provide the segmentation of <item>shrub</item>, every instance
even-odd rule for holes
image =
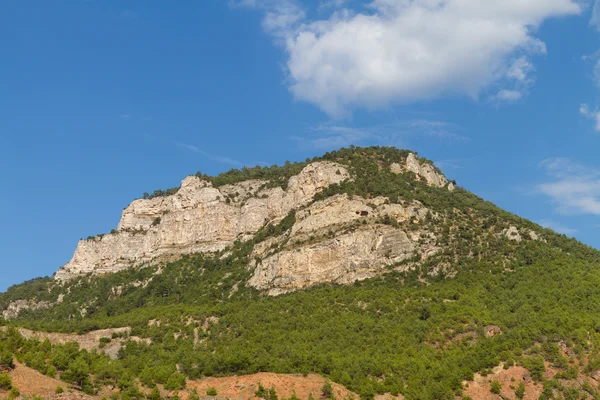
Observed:
[[[60,386],[58,386],[55,391],[56,394],[59,394],[64,393],[64,388]]]
[[[0,368],[8,369],[12,369],[14,368],[13,355],[8,349],[0,349]]]
[[[333,398],[333,388],[330,381],[328,380],[323,384],[322,389],[321,387],[323,397],[328,398],[328,399]]]
[[[502,387],[501,383],[500,382],[496,380],[492,380],[490,383],[491,386],[490,389],[493,394],[500,394]]]
[[[155,386],[150,393],[145,397],[149,400],[161,400],[161,395],[159,390],[157,386]],[[193,400],[191,396],[190,396],[189,400]]]
[[[297,393],[293,390],[291,395],[289,399],[287,400],[300,400],[296,394]]]
[[[266,398],[267,394],[267,391],[264,386],[263,387],[260,381],[258,384],[258,388],[255,392],[255,396],[261,398]]]
[[[10,391],[9,394],[8,398],[10,399],[14,399],[20,396],[20,392],[17,388],[13,386]]]
[[[1,389],[10,390],[12,387],[12,381],[9,375],[5,373],[1,373],[3,374],[0,374],[0,387]]]
[[[198,393],[196,389],[192,389],[188,397],[188,400],[200,400],[199,394]]]
[[[532,378],[537,382],[542,380],[545,369],[544,360],[541,356],[532,357],[524,358],[522,362],[524,368],[530,371]]]
[[[46,375],[52,378],[53,378],[56,376],[57,372],[56,368],[53,366],[51,365],[47,367],[46,371]]]
[[[278,400],[278,396],[274,387],[273,386],[269,389],[268,393],[267,400]]]
[[[217,390],[213,387],[211,387],[206,390],[206,394],[209,396],[216,396],[217,394]]]
[[[186,376],[178,372],[175,372],[170,375],[164,389],[171,390],[173,390],[184,389],[186,385]]]
[[[523,382],[521,381],[515,390],[515,396],[519,399],[523,399],[525,394],[525,386]]]

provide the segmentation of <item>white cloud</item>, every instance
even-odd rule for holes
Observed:
[[[553,179],[554,181],[537,185],[536,188],[538,192],[547,196],[555,203],[559,212],[565,214],[589,214],[600,215],[600,170],[580,165],[564,158],[554,158],[543,161],[540,165]]]
[[[595,0],[592,10],[592,15],[589,23],[597,29],[600,30],[600,0]]]
[[[507,73],[507,77],[515,80],[519,82],[526,83],[531,82],[530,74],[534,69],[533,65],[528,61],[526,57],[522,56],[513,62]]]
[[[581,104],[579,109],[580,113],[581,114],[585,117],[594,121],[595,125],[595,130],[599,132],[600,132],[600,110],[596,108],[592,110],[587,104]]]
[[[483,91],[499,86],[495,91],[503,96],[518,91],[523,94],[532,81],[533,66],[530,60],[533,55],[546,52],[544,43],[534,36],[536,29],[545,19],[580,13],[581,9],[575,0],[375,0],[359,11],[346,9],[334,12],[327,20],[307,20],[298,3],[291,0],[272,1],[266,0],[242,0],[244,4],[266,9],[265,28],[277,38],[285,38],[290,89],[296,98],[315,104],[331,116],[344,117],[355,107],[377,108],[393,102],[412,102],[448,95],[465,95],[477,98]]]
[[[523,96],[523,95],[520,91],[516,90],[509,90],[503,89],[498,92],[498,94],[491,100],[496,100],[500,102],[514,102],[520,100]]]
[[[256,8],[264,11],[265,15],[263,19],[263,28],[278,39],[284,40],[289,36],[289,32],[297,28],[299,24],[305,19],[305,13],[295,0],[230,0],[229,3],[231,7],[237,7]]]
[[[593,80],[598,87],[600,87],[600,50],[596,51],[596,52],[582,56],[582,60],[585,62],[589,62],[590,61],[594,62],[593,73],[593,77],[592,75]]]
[[[230,165],[235,167],[239,167],[243,166],[243,163],[237,160],[230,158],[216,155],[206,152],[202,150],[196,146],[189,144],[181,142],[175,142],[175,145],[201,155],[214,161],[224,164]]]
[[[577,231],[576,229],[570,228],[561,223],[551,220],[542,220],[538,222],[541,226],[554,230],[555,232],[567,235],[572,235],[576,233]]]

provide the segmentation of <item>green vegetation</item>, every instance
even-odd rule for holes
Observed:
[[[322,387],[321,392],[322,392],[322,396],[327,399],[333,399],[334,397],[333,389],[330,381],[327,380]]]
[[[19,397],[20,396],[20,392],[17,388],[13,386],[10,390],[8,398],[11,399],[15,399]]]
[[[557,380],[544,381],[544,361],[548,361],[570,380],[579,370],[561,354],[557,343],[562,342],[577,354],[587,374],[600,369],[600,253],[576,241],[554,233],[504,211],[460,188],[453,192],[426,186],[409,175],[387,173],[390,163],[401,161],[408,152],[391,148],[349,148],[318,158],[346,164],[355,179],[325,189],[315,200],[340,193],[367,198],[384,196],[409,208],[414,200],[436,211],[423,220],[403,223],[383,219],[379,224],[430,230],[443,251],[427,260],[408,260],[406,264],[391,266],[383,276],[346,286],[325,285],[272,298],[244,285],[253,272],[247,269],[253,245],[289,231],[296,219],[293,212],[277,225],[266,224],[250,242],[236,242],[230,249],[214,255],[191,255],[165,265],[157,266],[127,270],[104,276],[84,276],[62,286],[47,277],[14,286],[0,296],[0,310],[15,300],[24,299],[54,303],[60,294],[65,300],[45,310],[25,310],[18,319],[1,324],[38,330],[81,333],[96,329],[132,326],[131,335],[150,339],[150,343],[128,340],[114,361],[99,352],[86,352],[74,344],[56,345],[22,338],[11,328],[0,336],[0,368],[12,368],[12,356],[45,374],[55,375],[91,394],[105,384],[119,388],[122,399],[135,398],[144,388],[152,391],[149,398],[160,399],[156,384],[173,391],[185,388],[185,379],[269,371],[284,373],[318,373],[370,399],[377,393],[401,393],[408,399],[453,399],[463,391],[460,383],[503,362],[525,366],[536,381],[543,382],[546,399],[554,388],[567,396],[570,391]],[[251,178],[271,180],[271,185],[283,185],[306,164],[301,163],[282,166],[234,170],[211,179],[215,187]],[[525,239],[520,244],[504,238],[500,232],[512,225],[536,231],[545,241]],[[488,338],[482,333],[487,325],[498,325],[504,333]],[[260,385],[255,396],[274,400],[278,395]],[[330,382],[322,387],[324,398],[333,398]]]
[[[0,389],[9,390],[12,388],[12,381],[9,375],[5,373],[0,373]]]
[[[517,399],[523,399],[525,395],[525,386],[523,382],[521,380],[515,390],[515,395]]]
[[[255,397],[264,398],[266,398],[267,394],[267,390],[264,386],[263,387],[261,382],[258,383],[258,388],[255,392]]]
[[[500,394],[501,392],[502,387],[501,383],[497,380],[492,380],[490,383],[490,389],[493,394]]]
[[[179,189],[179,187],[174,187],[176,188],[172,188],[165,190],[156,190],[152,193],[150,194],[146,192],[143,194],[142,198],[145,199],[151,199],[157,197],[162,197],[172,195],[177,193]]]

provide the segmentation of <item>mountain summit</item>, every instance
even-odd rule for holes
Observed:
[[[503,389],[481,377],[489,373],[503,380],[503,365],[513,379],[525,367],[534,380],[517,389],[540,395],[568,394],[580,373],[588,385],[575,391],[595,396],[600,367],[600,276],[598,251],[500,209],[451,182],[431,162],[410,151],[387,147],[350,147],[299,163],[281,166],[245,168],[210,177],[200,173],[185,178],[180,187],[147,193],[124,209],[120,223],[111,233],[81,239],[71,260],[51,278],[41,278],[12,287],[0,296],[1,323],[42,332],[88,332],[92,342],[101,337],[97,347],[84,340],[85,350],[71,349],[78,366],[58,356],[65,348],[21,338],[13,331],[3,337],[12,344],[5,350],[42,372],[51,370],[84,391],[96,395],[108,384],[120,388],[123,398],[158,386],[181,390],[198,378],[263,372],[321,374],[368,399],[382,393],[414,399],[483,398],[513,385],[508,381]],[[87,371],[80,382],[69,381],[75,367]],[[57,334],[43,333],[43,337],[63,343]],[[21,335],[32,337],[31,331],[21,329]]]

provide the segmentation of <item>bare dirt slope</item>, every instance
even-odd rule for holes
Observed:
[[[70,342],[75,342],[79,344],[80,348],[90,351],[95,349],[105,353],[110,357],[114,359],[117,355],[119,350],[124,342],[131,340],[138,342],[144,342],[149,343],[151,339],[144,339],[134,336],[129,336],[131,329],[130,327],[125,327],[121,328],[115,328],[92,331],[81,335],[74,334],[56,333],[41,332],[20,328],[19,331],[23,337],[28,339],[37,338],[42,341],[48,339],[51,344],[62,344]],[[122,335],[126,338],[119,337],[114,339],[100,348],[100,338],[112,338],[113,334]]]
[[[14,386],[18,388],[22,395],[37,395],[44,396],[55,392],[58,386],[65,388],[66,384],[56,379],[46,376],[31,368],[25,366],[19,363],[15,363],[15,369],[10,372],[10,375]]]
[[[293,392],[302,400],[308,399],[311,393],[317,400],[321,395],[321,389],[325,382],[324,378],[315,374],[309,374],[307,377],[299,374],[289,374],[260,373],[251,375],[217,378],[212,377],[196,381],[188,381],[188,390],[196,389],[200,396],[205,396],[208,388],[212,388],[216,389],[218,398],[247,399],[253,398],[260,382],[267,389],[274,387],[279,398],[290,398]],[[332,384],[336,398],[341,400],[350,397],[358,400],[359,396],[340,385],[333,383]]]

